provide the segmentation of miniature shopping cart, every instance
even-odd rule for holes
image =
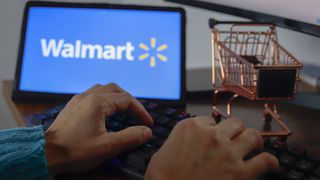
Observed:
[[[223,118],[232,117],[231,104],[239,95],[250,100],[261,100],[265,101],[264,108],[265,125],[260,134],[264,137],[284,137],[284,139],[292,133],[277,112],[275,101],[282,100],[291,100],[296,96],[297,92],[298,83],[300,79],[299,74],[302,64],[278,43],[276,30],[274,25],[270,23],[240,22],[219,21],[210,18],[209,23],[212,33],[212,81],[214,89],[212,115],[218,122]],[[217,105],[217,96],[220,91],[227,91],[235,94],[227,101],[227,109],[225,114],[218,110]],[[270,123],[274,119],[282,129],[279,131],[272,131]]]

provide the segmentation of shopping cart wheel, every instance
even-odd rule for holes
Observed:
[[[271,114],[264,112],[264,120],[265,122],[263,126],[263,131],[271,131],[272,128],[271,127],[272,118]]]

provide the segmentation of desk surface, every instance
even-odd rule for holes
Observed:
[[[291,129],[292,133],[288,140],[288,144],[303,146],[309,149],[320,149],[320,133],[317,131],[320,127],[320,111],[313,109],[298,106],[288,103],[280,103],[278,106],[278,111],[281,116],[289,128]],[[44,111],[57,105],[57,103],[41,103],[37,102],[33,103],[32,102],[26,103],[16,103],[11,100],[11,93],[12,81],[3,81],[3,95],[16,121],[19,126],[30,126],[30,121],[33,114],[46,112]],[[235,102],[233,108],[233,114],[244,122],[247,127],[251,127],[261,129],[263,122],[263,117],[262,113],[263,107],[263,102],[251,101],[240,99]],[[211,97],[208,98],[194,99],[188,100],[187,109],[186,111],[192,114],[211,116]],[[222,110],[225,109],[225,100],[222,99],[218,108]],[[90,179],[93,175],[101,178],[101,171],[90,173]],[[113,179],[119,179],[118,175],[106,175]],[[86,175],[81,175],[81,177],[86,177]],[[123,180],[123,177],[119,178]]]

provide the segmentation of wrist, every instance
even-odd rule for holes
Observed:
[[[52,174],[56,174],[63,173],[65,164],[66,164],[68,155],[68,151],[63,146],[56,142],[56,140],[54,132],[47,131],[45,134],[46,143],[45,148],[45,155],[47,160],[48,166],[48,171]]]

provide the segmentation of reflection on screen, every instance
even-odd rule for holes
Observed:
[[[138,98],[164,99],[176,100],[180,98],[181,39],[181,16],[179,12],[141,10],[102,9],[47,7],[31,7],[29,12],[20,82],[20,90],[25,91],[70,94],[80,93],[97,83],[104,84],[115,82]]]

